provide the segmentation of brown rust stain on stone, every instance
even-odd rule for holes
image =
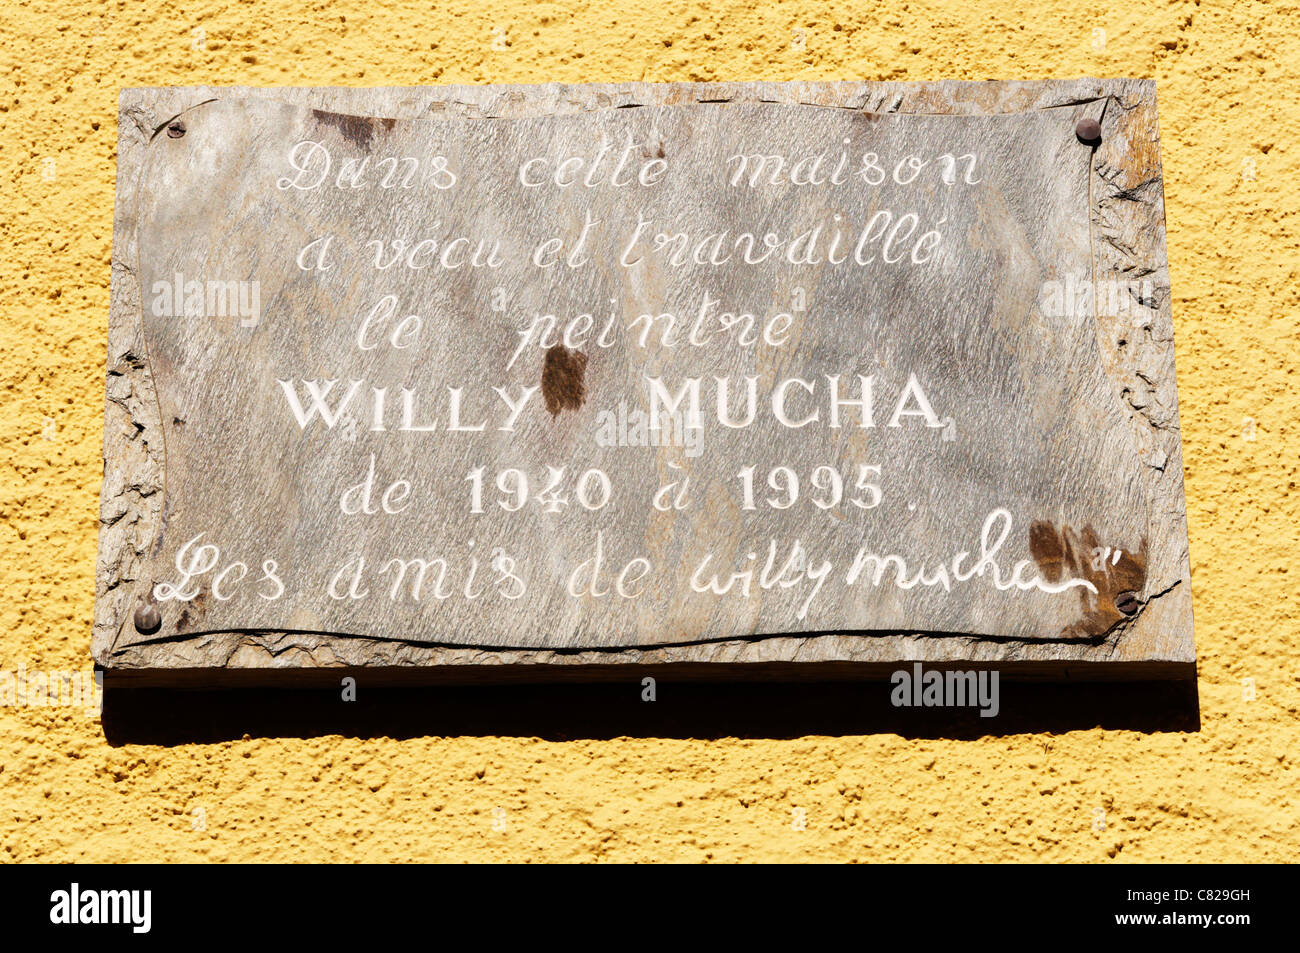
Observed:
[[[546,349],[541,381],[541,387],[547,410],[554,416],[567,409],[577,410],[586,399],[585,373],[588,361],[587,355],[580,351],[571,351],[560,343]]]
[[[1069,578],[1086,578],[1098,591],[1093,593],[1082,587],[1077,588],[1081,603],[1081,619],[1059,633],[1066,638],[1081,638],[1102,636],[1139,610],[1146,578],[1147,542],[1143,539],[1137,553],[1104,546],[1090,524],[1079,530],[1067,525],[1059,527],[1048,521],[1036,521],[1029,528],[1029,551],[1044,578],[1052,583]]]
[[[201,586],[195,597],[187,604],[176,621],[175,628],[179,634],[197,626],[205,613],[208,606],[209,596],[209,589],[205,586]]]
[[[384,131],[391,130],[397,121],[391,118],[380,118],[334,113],[322,110],[312,110],[313,118],[325,125],[331,126],[338,130],[346,140],[364,150],[368,150],[376,130],[381,127]]]

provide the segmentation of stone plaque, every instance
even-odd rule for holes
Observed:
[[[1194,656],[1154,88],[1148,81],[1035,83],[646,85],[384,89],[161,89],[123,92],[94,657],[107,668],[154,674],[183,670],[360,667],[451,675],[548,675],[674,664],[684,673],[872,671],[910,660],[1008,665],[1028,672],[1185,673]]]

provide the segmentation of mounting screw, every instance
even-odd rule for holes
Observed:
[[[170,138],[179,138],[184,136],[186,132],[186,126],[181,120],[175,120],[168,125],[166,130],[167,134]]]
[[[133,623],[137,631],[143,634],[151,634],[157,631],[161,626],[161,615],[156,605],[151,602],[141,602],[133,616]]]
[[[1141,605],[1136,592],[1132,591],[1124,591],[1116,595],[1114,602],[1116,609],[1126,616],[1132,616],[1136,614]]]
[[[1075,130],[1076,135],[1079,140],[1085,143],[1095,143],[1101,139],[1101,127],[1097,120],[1089,118],[1083,118],[1076,123]]]

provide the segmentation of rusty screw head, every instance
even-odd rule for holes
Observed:
[[[141,603],[137,608],[133,617],[133,622],[136,630],[142,634],[151,634],[158,631],[161,625],[161,615],[156,605],[149,603]]]
[[[1078,139],[1085,143],[1094,143],[1100,140],[1101,136],[1101,127],[1097,120],[1090,118],[1083,118],[1078,121],[1075,128],[1075,132]]]
[[[1138,593],[1131,591],[1125,591],[1117,594],[1114,600],[1115,607],[1126,616],[1132,616],[1136,614],[1141,604],[1138,598]]]
[[[175,120],[168,125],[166,130],[167,134],[170,138],[179,138],[184,136],[186,132],[186,126],[181,120]]]

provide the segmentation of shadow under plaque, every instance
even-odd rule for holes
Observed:
[[[617,738],[793,738],[812,735],[844,736],[887,733],[909,738],[971,739],[1029,733],[1056,733],[1093,728],[1150,732],[1199,731],[1199,696],[1192,666],[1184,679],[1113,681],[1028,679],[1013,675],[997,679],[997,715],[982,717],[979,707],[906,707],[893,705],[894,685],[885,677],[848,680],[728,681],[680,680],[658,668],[619,667],[616,681],[474,685],[404,686],[378,673],[335,671],[306,688],[301,679],[225,688],[132,687],[130,677],[106,672],[102,722],[111,745],[214,743],[251,737],[350,737],[503,736],[536,737],[551,741]],[[344,677],[356,678],[355,701],[343,701]],[[655,701],[644,701],[645,678],[654,678]]]

